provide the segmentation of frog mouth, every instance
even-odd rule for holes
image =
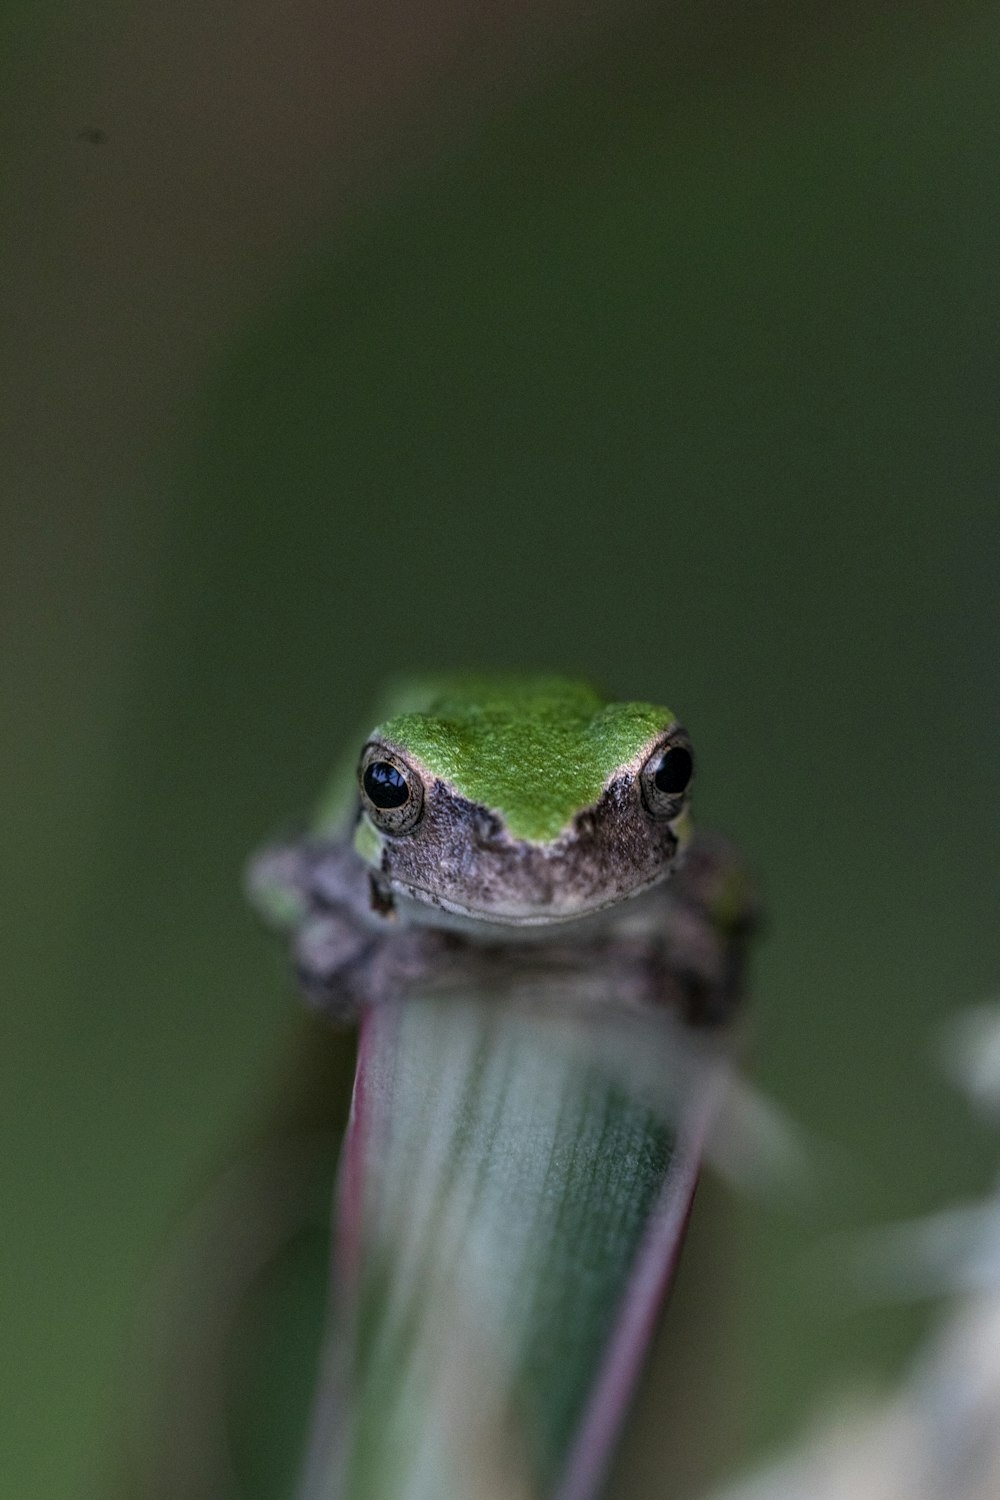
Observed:
[[[407,915],[411,921],[441,924],[441,913],[455,919],[455,925],[462,926],[544,929],[569,925],[603,913],[642,894],[666,879],[670,869],[664,869],[625,888],[602,892],[601,897],[576,895],[563,891],[558,904],[500,899],[495,902],[475,902],[408,882],[393,880],[389,884],[396,904],[408,903]]]

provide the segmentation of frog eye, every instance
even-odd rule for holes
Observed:
[[[363,805],[369,817],[378,829],[391,834],[402,834],[411,831],[420,819],[423,808],[423,784],[417,773],[400,757],[382,745],[370,744],[363,753],[359,769],[359,780]]]
[[[678,816],[682,809],[685,795],[693,776],[694,764],[691,749],[681,731],[667,743],[659,746],[643,766],[640,777],[643,801],[648,811],[655,816],[671,818]]]

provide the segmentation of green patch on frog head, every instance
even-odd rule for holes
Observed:
[[[589,685],[560,678],[466,677],[430,684],[420,710],[399,712],[378,726],[372,738],[415,760],[432,776],[447,784],[456,794],[499,815],[511,837],[537,844],[552,843],[571,826],[575,815],[596,803],[615,772],[626,765],[636,770],[650,744],[676,721],[667,708],[640,702],[609,704]]]

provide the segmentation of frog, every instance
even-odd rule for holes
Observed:
[[[250,862],[245,886],[258,915],[288,943],[293,971],[307,1003],[333,1021],[355,1022],[368,1006],[419,998],[421,991],[462,985],[509,994],[557,977],[562,993],[595,996],[616,1007],[672,1009],[693,1026],[720,1025],[736,1014],[745,988],[746,954],[760,915],[754,882],[734,844],[720,836],[694,831],[690,808],[695,766],[691,737],[672,711],[653,702],[608,700],[591,684],[568,677],[519,674],[460,674],[396,683],[389,689],[375,727],[362,737],[335,773],[303,830],[265,846]]]

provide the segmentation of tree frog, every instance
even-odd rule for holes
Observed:
[[[263,850],[247,873],[250,900],[269,925],[288,935],[298,980],[308,1000],[331,1016],[351,1020],[363,1007],[427,986],[474,982],[479,986],[556,973],[625,1005],[674,1005],[693,1023],[728,1019],[740,994],[747,938],[754,925],[755,902],[744,867],[730,844],[693,833],[689,808],[695,761],[689,736],[669,709],[644,702],[609,703],[587,684],[558,677],[460,676],[404,685],[393,691],[386,712],[333,782],[303,835]]]

